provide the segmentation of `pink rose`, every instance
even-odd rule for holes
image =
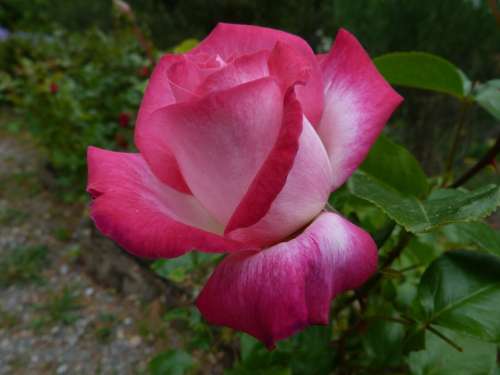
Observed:
[[[153,71],[141,105],[136,125],[135,140],[139,153],[118,153],[90,147],[88,151],[89,178],[88,190],[93,197],[91,215],[100,231],[137,256],[153,258],[173,258],[192,250],[228,253],[206,284],[197,300],[197,306],[209,323],[228,326],[255,336],[271,348],[274,343],[311,324],[327,324],[331,300],[342,291],[358,287],[376,271],[377,251],[375,243],[365,231],[336,214],[322,211],[330,193],[344,183],[362,161],[390,116],[402,99],[381,76],[358,41],[344,29],[340,31],[329,54],[315,56],[308,44],[299,37],[280,31],[254,26],[219,24],[207,38],[193,50],[181,55],[166,54]]]

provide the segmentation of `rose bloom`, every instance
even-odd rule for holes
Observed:
[[[91,215],[98,229],[132,254],[149,258],[174,258],[192,250],[228,254],[216,268],[195,303],[208,323],[228,326],[252,335],[271,348],[280,340],[311,324],[328,324],[331,299],[345,290],[360,287],[377,269],[377,248],[369,234],[337,214],[323,211],[330,193],[343,184],[363,160],[392,113],[402,100],[378,72],[359,42],[348,31],[340,30],[329,54],[315,55],[306,42],[298,37],[281,31],[255,26],[220,24],[197,47],[185,54],[163,56],[152,73],[137,118],[134,141],[140,153],[119,153],[92,147],[88,149],[88,191],[92,196]]]

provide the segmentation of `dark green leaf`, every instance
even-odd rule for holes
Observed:
[[[426,176],[417,160],[403,147],[393,142],[382,134],[370,151],[366,159],[360,168],[375,177],[402,193],[422,197],[426,195],[429,187]]]
[[[405,251],[405,255],[410,256],[415,262],[423,265],[427,265],[439,255],[441,251],[437,245],[438,244],[431,244],[420,241],[418,237],[414,237],[410,242],[407,247]]]
[[[446,93],[461,98],[465,96],[463,88],[464,84],[458,68],[445,59],[428,53],[420,52],[397,52],[383,55],[374,59],[374,62],[380,72],[391,84],[423,89]]]
[[[181,375],[185,374],[192,368],[194,364],[191,356],[187,353],[181,350],[170,350],[156,356],[150,361],[149,366],[149,371],[151,375],[163,375],[167,374],[172,375]]]
[[[402,355],[401,344],[404,334],[404,329],[402,325],[397,323],[381,320],[377,320],[370,324],[368,330],[363,336],[362,340],[366,355],[371,367],[382,368],[386,366],[396,366],[400,364]]]
[[[409,357],[409,365],[411,374],[416,375],[492,375],[495,368],[496,356],[496,348],[494,344],[482,342],[469,337],[465,337],[450,330],[440,329],[444,334],[460,346],[464,352],[459,352],[441,339],[430,332],[426,332],[426,350],[411,353]]]
[[[425,324],[434,324],[439,325],[474,336],[479,339],[496,342],[500,342],[500,280],[500,258],[484,253],[460,251],[449,251],[432,263],[421,278],[418,293],[418,299],[420,303],[422,319]]]
[[[496,79],[487,82],[479,87],[475,96],[477,103],[497,119],[500,119],[500,79]]]
[[[403,194],[387,184],[363,171],[357,170],[348,182],[348,187],[353,194],[374,204],[380,208],[390,217],[407,230],[415,233],[429,231],[439,226],[452,223],[477,221],[492,213],[500,203],[500,189],[492,184],[470,192],[454,190],[445,190],[446,194],[440,193],[441,197],[432,196],[427,200],[422,201],[413,196]]]
[[[480,222],[475,223],[464,223],[448,225],[443,230],[450,240],[458,243],[473,244],[486,251],[500,256],[500,231],[493,229],[490,225]]]
[[[409,330],[406,333],[406,335],[402,343],[403,348],[403,352],[407,354],[413,351],[420,351],[425,349],[426,345],[426,334],[425,330],[418,326],[411,326]]]

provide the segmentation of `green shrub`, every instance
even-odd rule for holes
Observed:
[[[4,91],[3,97],[11,103],[21,115],[28,129],[46,152],[50,168],[55,174],[59,186],[65,190],[65,197],[70,198],[83,192],[86,169],[86,147],[90,145],[114,149],[129,149],[131,142],[135,112],[138,108],[147,77],[142,72],[147,63],[133,35],[126,32],[108,35],[95,29],[79,34],[71,34],[61,31],[50,35],[26,34],[15,36],[0,48],[10,59],[7,72],[12,82]],[[74,186],[78,186],[79,190],[75,191]]]

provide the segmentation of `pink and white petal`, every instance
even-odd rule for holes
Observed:
[[[157,64],[150,78],[140,106],[135,129],[135,144],[149,165],[155,175],[164,183],[181,192],[189,193],[190,191],[184,180],[180,172],[176,161],[168,147],[162,140],[161,130],[151,125],[148,120],[151,113],[161,108],[176,102],[168,77],[168,71],[172,65],[180,61],[183,57],[176,55],[164,55]]]
[[[154,113],[150,119],[163,132],[164,141],[173,152],[189,188],[200,201],[223,225],[227,223],[275,143],[280,129],[283,107],[283,95],[276,81],[270,77],[250,82],[231,89],[210,94],[200,100],[168,106]]]
[[[346,290],[359,287],[376,271],[377,257],[376,245],[368,233],[334,213],[323,213],[301,234],[294,239],[261,251],[244,251],[231,254],[217,267],[197,299],[197,306],[206,320],[211,324],[227,326],[247,333],[259,339],[269,348],[273,348],[277,340],[283,339],[312,324],[328,324],[328,320],[331,300],[338,294]]]
[[[258,52],[241,56],[236,59],[219,70],[209,75],[197,89],[196,94],[200,96],[206,95],[209,93],[228,89],[242,84],[251,81],[257,80],[269,76],[269,70],[267,64],[267,60],[269,55],[268,51],[263,50]]]
[[[87,190],[94,198],[91,204],[91,216],[99,230],[105,235],[111,238],[128,251],[138,256],[153,258],[173,258],[194,249],[210,252],[223,252],[249,248],[248,246],[219,236],[223,229],[222,225],[215,220],[192,195],[181,193],[164,184],[156,178],[140,154],[113,152],[89,146],[87,157],[88,161],[88,181]]]
[[[298,50],[293,46],[281,41],[278,41],[271,52],[268,63],[271,75],[276,76],[282,85],[282,89],[286,91],[290,87],[299,81],[303,85],[297,85],[296,89],[297,97],[302,105],[304,113],[311,123],[317,125],[321,119],[323,108],[323,85],[321,72],[317,63],[313,60],[309,54],[305,54]]]
[[[285,185],[270,205],[269,209],[261,219],[251,226],[239,228],[230,232],[226,231],[228,237],[239,241],[251,243],[257,246],[267,246],[289,236],[299,230],[316,216],[323,208],[331,191],[332,171],[327,154],[319,137],[308,120],[304,116],[299,142],[299,147],[292,167],[287,177]]]
[[[362,162],[384,126],[395,109],[402,102],[402,97],[388,84],[377,70],[367,53],[353,35],[342,29],[338,33],[331,51],[321,64],[325,89],[325,107],[318,131],[329,155],[333,170],[334,178],[334,188],[340,186]]]
[[[206,73],[193,62],[183,56],[181,56],[180,60],[169,67],[167,74],[171,90],[177,102],[186,101],[196,99],[194,92],[203,80]]]
[[[314,54],[308,43],[298,36],[274,29],[257,26],[219,23],[214,29],[199,45],[188,53],[193,54],[205,53],[214,56],[219,55],[224,61],[228,62],[242,55],[254,53],[263,50],[269,51],[273,49],[277,41],[282,41],[292,46],[306,55],[310,57],[311,60],[315,60]]]
[[[293,166],[299,147],[299,138],[302,132],[303,113],[300,104],[296,98],[295,93],[292,87],[285,96],[283,117],[279,134],[277,139],[271,151],[255,177],[246,193],[234,212],[225,229],[226,234],[241,227],[247,227],[256,223],[268,212],[271,205],[284,186],[290,171]]]

